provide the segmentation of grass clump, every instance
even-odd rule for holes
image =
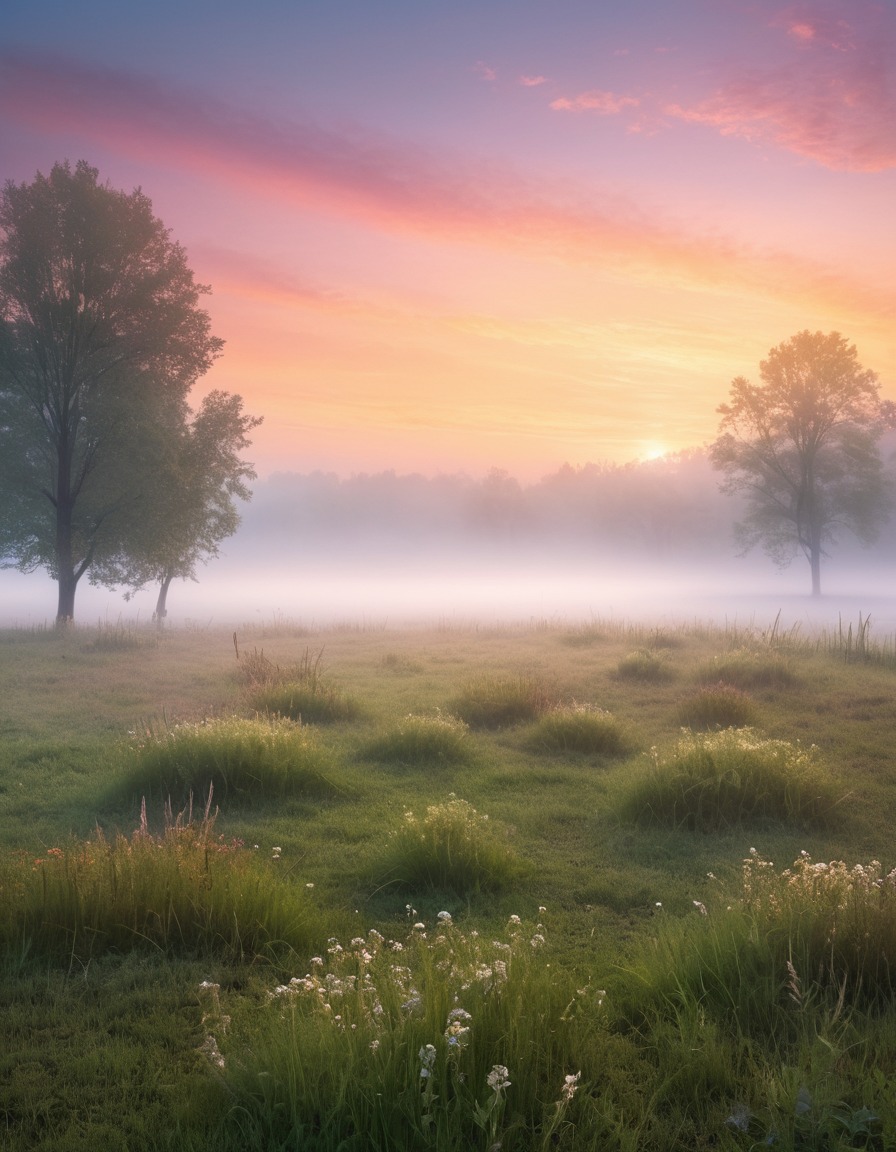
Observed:
[[[621,808],[626,817],[638,823],[710,831],[761,818],[807,825],[827,824],[842,796],[833,778],[819,763],[817,748],[766,738],[751,729],[727,729],[716,733],[684,735],[670,756],[662,760],[654,749],[652,767],[629,786]]]
[[[147,945],[171,954],[214,954],[233,960],[252,958],[281,947],[304,948],[320,933],[319,917],[302,888],[284,883],[276,873],[277,858],[263,862],[239,840],[215,835],[210,795],[204,814],[195,820],[189,807],[175,817],[167,806],[163,831],[152,834],[143,804],[140,826],[130,836],[120,833],[108,839],[99,828],[92,839],[46,850],[38,860],[20,853],[4,866],[0,879],[3,895],[0,934],[4,944],[55,958],[77,958],[82,961],[111,949],[122,952]]]
[[[429,890],[462,895],[505,888],[520,871],[520,862],[498,828],[466,801],[451,794],[445,802],[428,806],[422,818],[409,810],[405,811],[403,823],[392,835],[384,872],[392,882],[413,890]]]
[[[403,765],[448,765],[464,763],[470,760],[469,727],[464,721],[448,714],[438,712],[433,716],[409,715],[367,745],[364,755],[379,762]]]
[[[670,680],[674,675],[674,671],[667,659],[652,648],[640,648],[627,654],[617,663],[616,674],[622,680],[646,683],[659,683]]]
[[[531,675],[523,674],[518,676],[500,675],[484,675],[466,683],[449,704],[448,710],[468,724],[471,728],[494,729],[535,719],[554,704],[553,695],[543,682]]]
[[[331,795],[337,790],[328,775],[332,768],[332,759],[311,730],[286,719],[225,717],[175,725],[158,731],[148,730],[137,743],[133,753],[135,761],[130,776],[132,786],[146,792],[163,796],[205,792],[211,787],[217,795],[238,792],[269,796],[292,794]]]
[[[355,719],[361,713],[357,701],[347,695],[321,671],[322,649],[314,654],[307,648],[298,661],[283,668],[265,656],[263,650],[241,653],[234,633],[234,643],[240,665],[240,674],[247,690],[248,707],[255,712],[306,723],[330,723]]]
[[[332,723],[356,719],[361,712],[357,701],[347,695],[337,686],[327,681],[289,681],[260,688],[250,695],[250,706],[254,711],[303,723]]]
[[[628,751],[629,742],[623,729],[613,715],[592,705],[575,704],[555,707],[540,718],[530,738],[532,748],[562,753],[573,752],[611,756],[622,756]]]
[[[846,1008],[887,1009],[896,993],[896,869],[885,872],[878,860],[849,867],[844,861],[816,862],[804,850],[789,868],[779,871],[753,847],[742,865],[741,891],[733,897],[726,894],[713,906],[694,900],[695,915],[683,919],[663,918],[651,947],[642,948],[632,972],[633,1003],[648,990],[648,999],[696,1003],[723,1016],[732,1013],[742,1034],[772,1036],[792,1031],[798,1016],[839,1018]]]
[[[560,1023],[571,989],[552,974],[544,926],[512,916],[505,930],[483,936],[463,930],[443,911],[433,924],[416,923],[401,941],[390,939],[375,930],[343,944],[331,940],[326,956],[312,957],[309,971],[271,989],[267,1004],[248,1021],[234,1015],[234,1025],[222,1042],[226,1079],[246,1121],[246,1147],[356,1147],[359,1132],[365,1148],[550,1148],[556,1132],[581,1116],[577,1093],[583,1054],[588,1062],[604,1037],[592,1027],[588,1052],[576,1045],[577,1029]]]
[[[678,702],[677,716],[681,725],[698,730],[745,727],[755,724],[756,709],[752,700],[745,692],[733,685],[721,681],[707,686]]]
[[[740,648],[714,657],[698,669],[697,679],[705,684],[724,683],[743,689],[790,687],[797,683],[797,677],[788,658],[780,652],[773,649]]]

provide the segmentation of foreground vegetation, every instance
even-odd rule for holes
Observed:
[[[829,636],[706,626],[645,628],[605,622],[393,632],[371,627],[313,631],[282,620],[229,633],[183,629],[160,636],[135,628],[0,632],[0,1146],[23,1149],[505,1149],[881,1149],[896,1146],[896,885],[891,830],[896,810],[891,767],[896,671],[892,647],[840,630]]]

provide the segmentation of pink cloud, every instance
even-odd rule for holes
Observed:
[[[638,106],[639,99],[628,96],[620,96],[608,91],[594,89],[584,92],[573,98],[561,97],[556,99],[549,104],[552,109],[560,111],[592,111],[602,115],[611,115],[618,114],[626,108]]]
[[[496,80],[497,76],[496,70],[483,61],[479,60],[473,66],[471,70],[479,75],[484,81],[492,82]]]
[[[198,175],[263,198],[279,198],[301,209],[306,204],[380,229],[420,234],[439,243],[458,240],[551,255],[572,262],[594,260],[688,283],[727,284],[790,300],[798,296],[836,302],[838,306],[890,316],[893,308],[876,291],[838,276],[813,263],[796,261],[787,253],[758,254],[717,237],[695,234],[656,217],[649,219],[628,203],[603,199],[601,204],[556,186],[529,187],[517,174],[495,167],[483,174],[481,162],[466,164],[463,157],[438,155],[367,132],[353,135],[306,123],[276,122],[127,73],[85,67],[56,55],[0,53],[0,112],[13,124],[52,138],[67,137],[66,148],[96,144],[120,154]],[[308,302],[332,307],[338,301],[297,284],[269,285],[270,290],[301,295]],[[263,269],[255,269],[254,279],[264,279]]]
[[[722,134],[779,146],[836,171],[877,172],[896,167],[896,26],[883,9],[855,9],[863,15],[861,40],[847,23],[834,15],[806,17],[806,4],[778,12],[771,25],[783,28],[791,41],[790,58],[767,68],[743,69],[710,96],[688,106],[669,104],[665,109],[666,115],[712,127]]]
[[[523,75],[519,76],[519,84],[525,87],[537,87],[547,82],[547,78],[541,74],[533,76]]]

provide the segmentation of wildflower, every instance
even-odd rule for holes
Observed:
[[[545,914],[546,910],[547,910],[545,906],[540,906],[539,905],[538,910],[539,915]]]
[[[422,922],[417,922],[412,925],[412,930],[417,931],[425,931],[425,924]]]
[[[545,938],[541,933],[537,933],[531,938],[530,944],[533,949],[537,949],[545,944]]]
[[[310,882],[306,883],[305,887],[310,890],[314,888],[315,886],[313,882]]]
[[[500,1065],[494,1065],[491,1072],[487,1076],[487,1085],[497,1094],[511,1086],[511,1083],[508,1078],[509,1074],[507,1067]]]
[[[378,1039],[374,1039],[370,1044],[369,1047],[372,1052],[377,1052],[380,1046],[380,1042]]]
[[[692,901],[693,906],[697,909],[702,916],[707,916],[708,914],[707,910],[705,906],[702,902],[695,900]]]
[[[574,1075],[566,1075],[564,1084],[561,1088],[561,1102],[566,1103],[571,1101],[575,1095],[581,1075],[581,1070]]]
[[[458,1007],[451,1010],[448,1016],[448,1022],[449,1024],[455,1021],[468,1021],[472,1019],[471,1014],[462,1008]]]
[[[437,916],[438,920],[446,924],[450,924],[452,920],[452,917],[450,913],[446,911],[440,911]]]
[[[517,926],[521,924],[521,920],[519,916],[514,914],[509,917],[509,923]]]
[[[419,1048],[418,1057],[421,1063],[420,1078],[425,1080],[431,1076],[436,1057],[436,1049],[431,1043]]]

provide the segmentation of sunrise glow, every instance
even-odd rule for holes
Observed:
[[[683,2],[639,5],[630,15],[575,0],[515,7],[465,0],[442,10],[406,2],[220,7],[211,30],[199,7],[141,10],[79,0],[47,21],[37,6],[13,0],[0,50],[0,176],[22,183],[62,159],[88,159],[115,187],[142,187],[212,293],[206,302],[226,352],[200,386],[242,393],[248,410],[265,418],[252,447],[261,476],[278,470],[484,472],[494,466],[531,480],[565,463],[650,459],[711,441],[732,378],[753,375],[768,349],[801,329],[841,331],[880,377],[883,395],[896,400],[896,227],[896,133],[893,98],[896,9],[864,2],[731,5]]]

